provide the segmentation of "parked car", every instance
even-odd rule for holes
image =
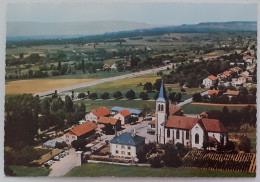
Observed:
[[[54,157],[54,160],[59,161],[60,159],[59,155],[58,155]]]

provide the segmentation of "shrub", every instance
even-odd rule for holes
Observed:
[[[78,96],[78,98],[85,98],[86,96],[86,94],[84,93],[79,93]]]
[[[109,94],[110,93],[106,92],[101,95],[101,99],[106,100],[104,99],[109,99]]]
[[[126,98],[130,99],[134,99],[135,97],[135,93],[132,89],[127,92],[126,93]]]
[[[89,99],[95,100],[96,98],[97,100],[97,93],[92,93],[89,95]]]
[[[61,149],[65,148],[66,146],[67,148],[67,145],[65,141],[61,142],[56,142],[56,148]]]
[[[162,167],[161,158],[158,156],[154,157],[149,159],[149,163],[151,164],[151,167],[155,168],[159,168]]]
[[[116,91],[113,95],[113,96],[115,99],[119,99],[122,98],[122,93],[120,91]]]

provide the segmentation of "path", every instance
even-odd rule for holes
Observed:
[[[58,93],[71,90],[77,89],[79,88],[91,86],[103,83],[117,80],[127,78],[131,78],[140,76],[153,73],[156,72],[164,70],[167,70],[168,66],[170,69],[172,66],[172,64],[161,67],[147,70],[146,70],[123,75],[112,77],[102,79],[86,83],[76,85],[63,88],[59,89],[57,89],[57,93]],[[34,94],[34,96],[38,95],[41,97],[48,95],[54,94],[55,90],[51,90],[49,91],[43,92]]]
[[[190,98],[176,105],[180,107],[190,103],[193,101],[192,98]],[[207,94],[208,94],[208,90],[206,91],[201,93],[201,96],[203,96]]]

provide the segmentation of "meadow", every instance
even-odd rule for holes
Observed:
[[[110,176],[119,177],[255,177],[255,173],[230,172],[221,171],[201,170],[182,169],[178,168],[167,168],[169,167],[157,168],[146,167],[128,166],[117,165],[105,164],[99,164],[89,163],[78,167],[73,168],[73,169],[64,176],[69,177],[82,177],[86,176],[91,177]]]
[[[10,168],[16,176],[28,177],[31,176],[29,177],[44,176],[48,176],[51,170],[52,169],[47,169],[36,167],[19,166],[9,166]]]
[[[31,94],[53,90],[78,84],[85,83],[97,80],[98,79],[32,79],[30,80],[25,80],[11,81],[6,83],[5,88],[6,94],[16,94],[33,93]]]

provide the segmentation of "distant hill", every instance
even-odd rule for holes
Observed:
[[[72,37],[86,35],[102,34],[107,32],[126,31],[138,29],[152,28],[156,26],[154,26],[144,23],[131,22],[125,21],[95,21],[91,22],[56,22],[52,23],[46,22],[7,22],[7,37],[36,37],[38,36],[43,38],[50,37],[61,37],[65,36]]]
[[[194,32],[257,32],[257,22],[253,21],[243,21],[221,22],[208,22],[196,24],[172,26],[155,27],[151,25],[143,23],[128,22],[120,21],[99,21],[97,22],[77,22],[59,23],[55,23],[17,22],[7,22],[7,41],[16,41],[29,40],[34,41],[34,44],[41,44],[44,42],[37,42],[37,40],[45,40],[44,44],[57,44],[57,41],[50,41],[53,39],[59,39],[59,44],[65,43],[78,43],[83,41],[92,42],[90,41],[98,42],[113,38],[115,39],[129,37],[142,36],[155,35],[159,35],[167,33],[171,33]]]

